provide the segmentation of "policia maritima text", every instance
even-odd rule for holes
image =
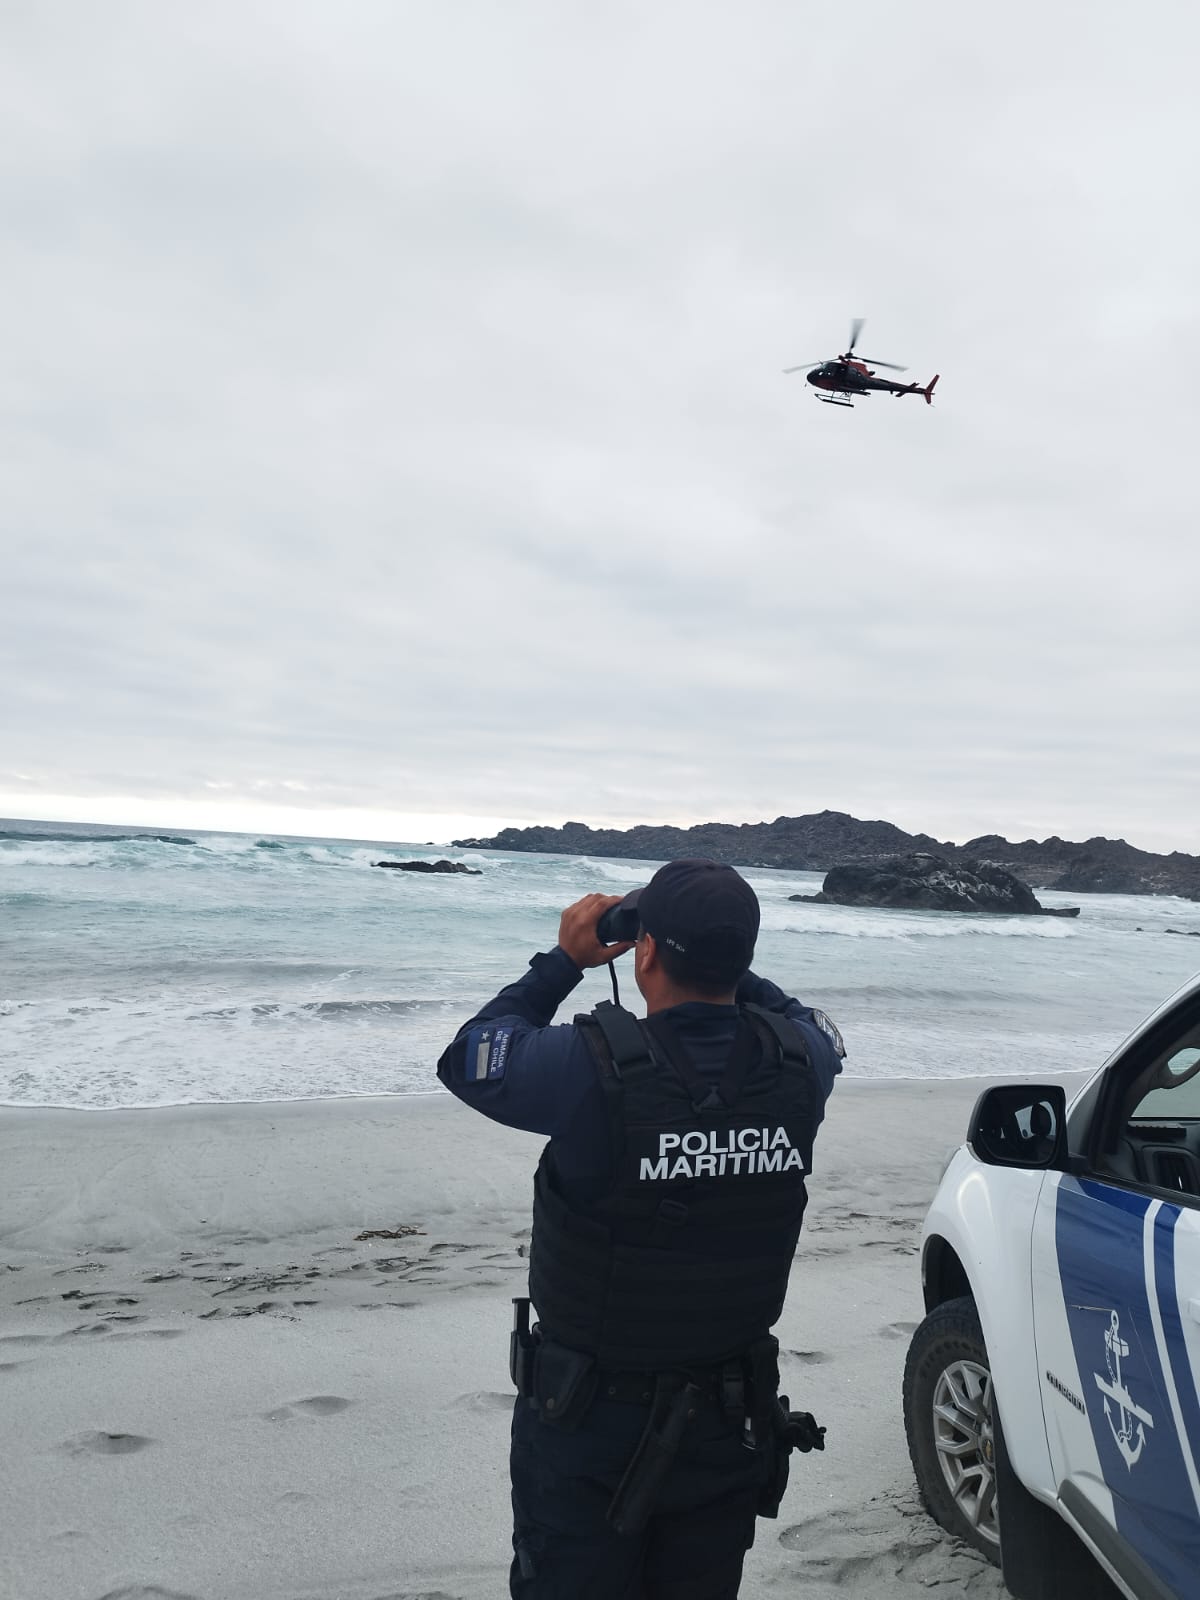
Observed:
[[[517,1390],[510,1457],[514,1527],[510,1590],[515,1600],[734,1600],[758,1515],[775,1516],[786,1479],[788,1449],[822,1446],[821,1429],[778,1397],[777,1343],[769,1331],[780,1315],[802,1220],[815,1136],[844,1051],[831,1021],[750,971],[760,918],[755,892],[735,870],[707,861],[675,861],[627,897],[590,894],[563,912],[556,949],[533,956],[529,968],[464,1026],[438,1063],[439,1078],[461,1100],[501,1123],[549,1136],[535,1175],[529,1292],[538,1320],[529,1328],[529,1301],[518,1301],[511,1363]],[[588,969],[632,949],[646,1021],[607,1001],[567,1025],[550,1026],[555,1011]],[[601,944],[596,924],[610,910],[636,942]]]

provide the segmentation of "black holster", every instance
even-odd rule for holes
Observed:
[[[510,1338],[510,1375],[518,1392],[538,1413],[540,1421],[570,1430],[576,1428],[591,1405],[598,1381],[595,1358],[543,1337],[537,1324],[529,1326],[530,1301],[526,1298],[514,1298],[514,1326]]]
[[[536,1344],[534,1336],[531,1332],[529,1319],[531,1303],[527,1297],[514,1297],[512,1302],[514,1307],[513,1328],[510,1337],[509,1364],[510,1377],[519,1395],[527,1398],[532,1394],[533,1382],[533,1360]]]
[[[694,1417],[697,1403],[703,1392],[700,1387],[676,1374],[660,1376],[656,1395],[646,1426],[607,1511],[607,1521],[619,1535],[629,1537],[641,1533],[655,1508],[663,1480],[678,1451],[688,1421]]]

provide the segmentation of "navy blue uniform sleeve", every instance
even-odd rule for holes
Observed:
[[[846,1052],[840,1032],[824,1012],[805,1005],[799,1000],[786,994],[776,984],[750,971],[739,983],[736,995],[736,1002],[757,1004],[765,1009],[781,1013],[797,1024],[809,1047],[810,1059],[827,1099],[842,1068],[842,1061]]]
[[[596,1073],[587,1042],[573,1025],[550,1026],[557,1008],[581,980],[583,973],[561,947],[532,957],[527,974],[503,989],[463,1026],[438,1062],[438,1079],[459,1099],[501,1124],[553,1137],[566,1127],[583,1099],[597,1090]]]

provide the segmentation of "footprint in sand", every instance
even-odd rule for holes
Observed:
[[[783,1529],[778,1535],[779,1545],[795,1557],[792,1578],[802,1584],[817,1583],[832,1590],[888,1596],[896,1600],[907,1594],[927,1594],[930,1588],[945,1585],[947,1593],[1001,1599],[1004,1593],[999,1573],[976,1551],[949,1538],[922,1512],[914,1494],[879,1497],[866,1505],[825,1512]]]
[[[351,1400],[333,1395],[319,1395],[283,1405],[271,1411],[261,1414],[264,1420],[275,1422],[287,1420],[297,1416],[320,1417],[332,1415],[345,1410],[355,1402]]]
[[[156,1585],[132,1585],[109,1591],[99,1600],[198,1600],[195,1596],[178,1591],[168,1590]]]
[[[496,1411],[511,1412],[515,1402],[515,1395],[488,1391],[477,1391],[458,1396],[451,1404],[458,1407],[475,1411]]]
[[[139,1303],[136,1298],[103,1292],[88,1292],[76,1289],[65,1293],[60,1298],[75,1303],[80,1310],[91,1311],[110,1303],[116,1305],[135,1305]]]
[[[151,1439],[133,1434],[89,1431],[64,1441],[58,1448],[70,1454],[121,1455],[137,1453],[155,1442]]]
[[[183,1337],[187,1333],[187,1329],[165,1328],[129,1328],[115,1331],[112,1336],[114,1340],[171,1340]]]
[[[373,1600],[463,1600],[463,1597],[452,1595],[445,1591],[413,1591],[393,1592],[385,1595],[373,1597]]]

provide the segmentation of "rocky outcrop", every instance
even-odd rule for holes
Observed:
[[[704,857],[746,867],[770,867],[824,871],[839,863],[859,861],[875,862],[913,849],[954,850],[927,835],[911,835],[885,821],[861,821],[841,812],[828,811],[755,824],[704,823],[687,829],[644,824],[627,830],[593,829],[581,822],[567,822],[561,827],[506,828],[491,839],[453,841],[455,848],[483,848],[652,860]]]
[[[915,853],[876,865],[845,865],[828,872],[821,891],[814,895],[791,895],[789,900],[815,903],[895,909],[952,911],[1013,915],[1078,915],[1078,907],[1046,911],[1029,888],[1012,875],[984,861],[958,867],[942,857],[928,853]]]
[[[1138,849],[1124,840],[1096,837],[1078,844],[1053,836],[1041,842],[1030,840],[1013,844],[994,834],[966,842],[956,854],[983,857],[1030,882],[1046,888],[1070,893],[1171,894],[1200,900],[1200,858],[1177,851],[1163,855]]]
[[[433,862],[417,860],[404,862],[392,861],[379,861],[372,864],[378,867],[421,873],[482,875],[481,869],[473,868],[461,862],[454,862],[444,859]]]
[[[1076,893],[1173,894],[1200,901],[1200,857],[1177,852],[1165,855],[1140,850],[1124,841],[1097,837],[1080,844],[1054,837],[1013,843],[998,835],[981,836],[961,846],[922,834],[910,834],[886,821],[863,821],[842,812],[829,811],[753,824],[708,823],[685,829],[645,825],[625,830],[591,828],[577,821],[558,827],[507,828],[491,839],[454,840],[455,847],[655,860],[701,855],[741,867],[769,867],[825,872],[842,865],[876,865],[909,852],[932,853],[959,867],[977,861],[1001,867],[1027,885]]]

